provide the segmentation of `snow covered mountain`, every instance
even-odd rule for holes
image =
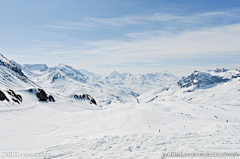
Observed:
[[[166,81],[171,81],[175,77],[168,74],[161,73],[138,75],[128,73],[122,74],[115,72],[103,80],[87,77],[77,70],[69,66],[61,64],[51,68],[40,65],[22,65],[14,64],[1,56],[0,75],[0,121],[1,132],[0,153],[5,157],[12,152],[19,152],[15,158],[24,155],[34,155],[34,159],[38,157],[62,159],[67,158],[158,158],[168,158],[164,155],[174,152],[184,152],[194,154],[200,152],[220,152],[229,153],[233,152],[235,157],[239,157],[240,125],[239,113],[240,107],[235,105],[239,104],[240,87],[240,70],[236,69],[231,70],[221,69],[204,72],[195,71],[190,75],[181,79],[173,84],[162,87]],[[146,87],[153,84],[153,89],[138,97],[141,103],[137,103],[135,96],[136,87]],[[36,88],[37,84],[28,79],[27,74],[42,87]],[[103,103],[110,104],[106,107],[99,105]],[[131,94],[124,92],[128,89],[132,90]],[[216,101],[220,103],[208,104]],[[149,103],[142,103],[144,100]],[[15,88],[13,90],[7,87]],[[192,101],[201,103],[192,103]]]
[[[71,67],[66,65],[60,64],[54,67],[49,68],[46,64],[35,64],[31,65],[27,64],[21,65],[14,61],[10,61],[2,55],[0,55],[0,106],[8,107],[29,105],[30,103],[63,101],[61,100],[72,102],[77,101],[73,99],[72,100],[70,95],[59,92],[58,93],[59,89],[51,89],[51,87],[56,88],[60,81],[61,86],[70,82],[81,83],[85,84],[87,82],[88,78],[79,71]],[[91,103],[97,104],[94,98],[87,94],[86,94],[84,98],[80,98],[77,100],[90,100],[86,103],[92,104]],[[70,85],[69,89],[75,88],[76,85]],[[80,94],[83,92],[75,92]]]
[[[17,64],[17,63],[10,61],[2,55],[0,53],[0,106],[19,106],[19,104],[24,105],[40,101],[54,101],[54,99],[52,95],[48,95],[44,90],[40,89],[40,86],[35,83],[26,76],[21,69],[22,67],[23,66]],[[34,91],[35,89],[34,93],[30,93]],[[28,91],[31,90],[33,91]]]
[[[123,102],[121,103],[130,102],[137,102],[136,97],[145,92],[153,88],[161,87],[174,82],[178,79],[175,76],[166,72],[152,73],[149,74],[135,75],[127,73],[112,72],[108,77],[102,78],[98,74],[87,71],[83,69],[77,70],[70,66],[62,64],[52,67],[48,67],[42,64],[26,65],[26,64],[21,66],[24,70],[30,77],[33,80],[44,88],[46,89],[55,90],[55,92],[61,92],[65,94],[70,95],[85,93],[89,94],[95,98],[98,103],[104,104],[108,104],[116,102]]]
[[[72,96],[75,94],[81,94],[85,93],[90,95],[96,99],[98,104],[109,104],[113,102],[123,102],[121,103],[136,101],[136,99],[133,99],[134,97],[123,91],[118,89],[110,84],[102,82],[99,78],[94,77],[94,78],[84,75],[78,70],[70,66],[62,64],[57,65],[53,67],[48,67],[44,64],[37,64],[29,65],[23,64],[25,65],[19,65],[23,68],[24,72],[27,72],[30,78],[36,83],[46,90],[52,91],[54,93],[62,93],[66,96]]]
[[[97,78],[101,78],[102,76],[101,75],[96,73],[90,72],[84,69],[79,69],[80,72],[85,75],[89,77]]]
[[[108,76],[103,79],[104,82],[111,84],[118,88],[130,93],[130,94],[134,94],[135,98],[136,97],[152,89],[166,86],[175,82],[179,79],[178,78],[172,74],[165,71],[160,72],[143,74],[139,74],[135,75],[130,73],[120,73],[116,71],[114,71]]]
[[[209,70],[206,72],[195,71],[190,75],[186,77],[182,77],[182,79],[177,82],[169,87],[151,90],[151,91],[145,93],[138,98],[140,102],[147,102],[155,100],[163,100],[180,101],[197,102],[201,103],[205,102],[214,103],[236,104],[240,102],[239,96],[240,94],[240,69],[217,69],[215,70]]]
[[[59,74],[59,72],[63,73],[68,77],[75,80],[80,82],[85,83],[87,82],[88,78],[82,74],[79,70],[75,69],[72,67],[67,65],[61,64],[58,65],[54,67],[49,68],[48,72],[52,74]]]
[[[29,87],[36,87],[37,85],[26,76],[19,67],[10,61],[2,55],[0,53],[0,88],[19,89]]]

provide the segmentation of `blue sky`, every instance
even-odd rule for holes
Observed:
[[[53,66],[60,63],[64,63],[79,69],[85,69],[99,73],[107,73],[114,70],[121,72],[141,73],[154,72],[165,70],[170,72],[180,77],[188,74],[195,70],[207,70],[217,68],[240,68],[240,0],[210,0],[206,1],[202,0],[150,0],[55,0],[16,0],[12,1],[6,0],[0,0],[0,53],[7,57],[21,64],[45,63],[49,66]]]

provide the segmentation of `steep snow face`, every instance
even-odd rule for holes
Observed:
[[[19,64],[16,62],[12,60],[10,61],[13,63],[20,68],[21,68],[21,69],[24,73],[25,74],[31,79],[34,80],[36,76],[42,76],[48,73],[49,67],[45,64],[22,64],[24,65]]]
[[[143,95],[137,98],[141,102],[147,102],[155,100],[167,100],[182,101],[206,103],[206,102],[211,103],[237,104],[240,102],[239,96],[240,96],[240,73],[239,69],[218,69],[214,70],[210,70],[205,72],[194,71],[190,76],[184,77],[176,83],[164,89],[158,89],[152,90],[143,94]]]
[[[37,85],[25,76],[21,69],[16,65],[10,61],[2,55],[0,55],[0,88],[17,89],[19,89],[31,87],[37,87]]]
[[[138,95],[142,94],[151,89],[153,89],[157,87],[162,87],[166,85],[171,84],[177,81],[179,79],[178,78],[171,74],[163,71],[154,73],[140,74],[134,75],[130,73],[120,73],[116,71],[114,71],[108,76],[103,79],[104,82],[111,84],[118,88],[130,93],[134,93],[135,95],[139,94]]]
[[[24,74],[28,76],[28,78],[32,79],[31,78],[31,76],[32,76],[36,75],[27,69],[24,69],[22,65],[17,63],[18,62],[16,62],[12,60],[11,61],[11,62],[21,69]]]
[[[11,61],[20,67],[32,80],[38,83],[42,83],[46,80],[50,80],[53,82],[58,79],[63,79],[66,77],[76,80],[80,82],[86,83],[88,79],[88,77],[84,76],[81,72],[67,65],[61,64],[49,68],[46,64],[26,64],[22,65],[15,63],[17,62]]]
[[[18,67],[13,63],[6,58],[1,54],[0,55],[0,66],[3,66],[8,68],[15,72],[21,76],[24,76],[25,78],[25,76],[20,68]]]
[[[44,90],[40,89],[40,87],[23,74],[22,69],[21,71],[22,66],[13,61],[10,61],[1,55],[0,58],[1,62],[0,60],[1,65],[0,66],[0,107],[17,107],[27,105],[30,103],[34,103],[38,102],[37,98],[41,98],[41,101],[46,101],[44,100],[44,96],[45,94],[50,101],[54,101],[54,100],[53,96],[49,95],[47,96],[46,92]],[[30,87],[32,91],[37,89],[35,88],[38,87],[39,92],[36,93],[36,91],[35,91],[35,95],[32,95],[28,90]]]
[[[48,71],[51,75],[54,72],[61,72],[65,74],[65,76],[69,77],[70,78],[80,82],[85,83],[88,81],[88,78],[82,74],[79,70],[77,70],[70,66],[62,64],[60,64],[54,67],[51,67]]]

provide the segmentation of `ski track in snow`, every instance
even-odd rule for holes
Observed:
[[[240,158],[240,120],[239,116],[240,108],[239,104],[240,70],[236,69],[231,70],[219,69],[205,73],[196,71],[189,76],[181,79],[179,84],[167,85],[178,79],[174,76],[165,72],[135,75],[113,71],[107,78],[101,77],[87,77],[78,70],[63,64],[50,68],[43,64],[37,65],[20,65],[14,62],[12,63],[0,55],[0,88],[11,100],[12,98],[6,90],[12,89],[23,97],[23,101],[19,104],[15,102],[0,101],[0,155],[6,152],[53,154],[55,156],[39,158],[64,159],[68,158],[73,159],[138,158],[152,159],[163,158],[162,153],[175,152],[191,153],[208,152],[238,152],[236,158]],[[56,99],[56,102],[39,102],[38,97],[28,92],[29,88],[40,88],[41,86]],[[72,94],[87,93],[96,98],[98,103],[104,106],[95,105],[83,100],[77,100],[68,96]],[[21,69],[31,78],[24,77]],[[42,86],[37,85],[34,81]],[[17,157],[24,159],[25,157]]]
[[[61,159],[70,158],[74,159],[87,158],[99,159],[110,158],[164,158],[161,153],[176,152],[239,152],[240,148],[240,122],[238,118],[238,114],[240,107],[236,106],[192,104],[184,102],[162,102],[158,101],[149,103],[137,104],[130,103],[124,104],[112,104],[107,107],[99,108],[82,101],[73,100],[73,102],[68,101],[55,103],[38,103],[35,105],[24,106],[16,109],[6,108],[0,112],[1,127],[0,136],[2,140],[0,147],[2,152],[10,151],[26,153],[49,153],[54,154],[54,157],[48,157]],[[20,139],[25,137],[25,141]],[[225,120],[229,120],[228,124]]]

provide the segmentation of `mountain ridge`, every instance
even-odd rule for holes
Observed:
[[[198,71],[194,71],[193,73],[189,75],[184,77],[175,83],[169,86],[162,89],[158,88],[145,93],[137,98],[141,102],[147,102],[155,100],[183,101],[192,102],[197,102],[201,103],[205,102],[214,103],[225,103],[225,104],[233,102],[233,103],[237,104],[240,100],[238,97],[240,88],[240,69],[224,69],[226,68],[218,69],[214,70],[209,70],[205,72]]]

